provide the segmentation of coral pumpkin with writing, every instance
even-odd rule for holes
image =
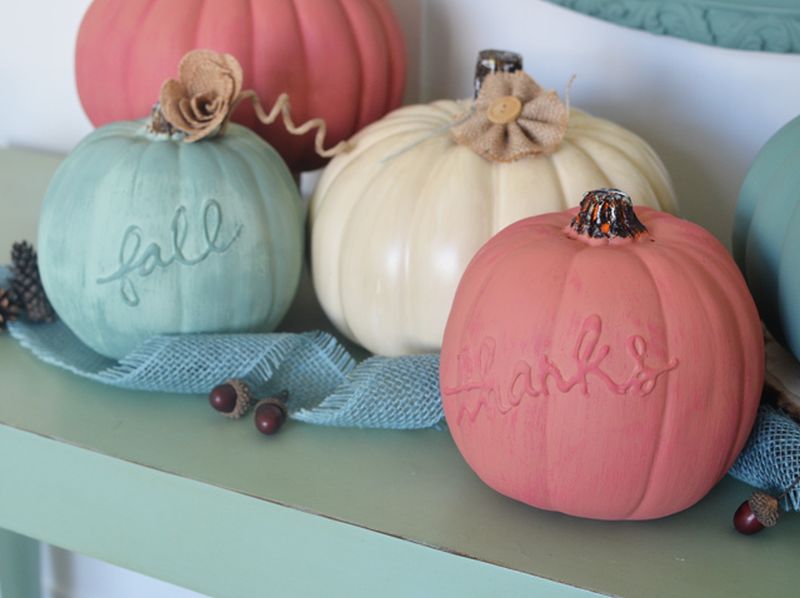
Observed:
[[[182,63],[181,82],[167,81],[161,95],[161,107],[149,121],[124,121],[108,125],[88,134],[59,167],[46,191],[39,226],[39,265],[45,290],[60,318],[84,343],[103,355],[120,358],[152,335],[174,333],[229,332],[274,329],[288,309],[297,287],[302,266],[304,209],[290,171],[275,150],[249,129],[233,124],[220,131],[241,88],[241,71],[234,58],[201,51]],[[189,75],[200,71],[209,87],[194,84]],[[195,97],[182,96],[187,88],[196,91]]]
[[[312,270],[315,289],[326,314],[342,333],[377,354],[392,355],[438,351],[447,317],[459,279],[476,251],[495,233],[520,218],[575,206],[583,193],[598,186],[624,186],[650,206],[672,212],[678,210],[668,173],[653,149],[637,135],[609,121],[569,108],[553,93],[543,89],[519,69],[515,73],[499,72],[486,75],[476,102],[447,100],[401,108],[358,133],[352,140],[353,151],[337,156],[326,168],[311,201],[309,212]]]
[[[536,507],[584,517],[619,520],[657,518],[685,509],[703,497],[731,466],[746,440],[755,416],[764,375],[763,340],[758,315],[740,272],[721,244],[699,225],[642,206],[634,214],[628,196],[614,189],[588,192],[578,209],[543,215],[515,223],[492,238],[472,260],[459,286],[446,329],[441,355],[441,387],[445,413],[453,437],[464,458],[484,482],[502,493]]]
[[[148,114],[163,81],[172,74],[172,68],[186,52],[199,47],[232,54],[242,63],[245,76],[244,87],[254,89],[265,104],[273,104],[280,93],[289,93],[294,115],[300,122],[320,116],[327,121],[331,143],[348,137],[401,103],[405,77],[405,57],[402,33],[387,0],[94,0],[81,24],[76,47],[76,80],[81,101],[90,120],[97,126],[114,121],[141,118]],[[313,135],[292,138],[280,124],[266,126],[258,122],[249,107],[241,106],[233,120],[252,128],[274,146],[294,171],[308,170],[324,164],[314,152]]]

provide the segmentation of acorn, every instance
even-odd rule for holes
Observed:
[[[284,423],[286,419],[288,412],[286,405],[288,398],[288,391],[283,390],[278,396],[265,398],[257,403],[254,413],[254,423],[259,432],[266,435],[272,435],[278,432]]]
[[[213,388],[208,397],[210,403],[213,408],[227,417],[234,419],[239,419],[248,411],[252,401],[252,396],[248,385],[241,380],[237,379],[230,379],[224,383]]]
[[[751,535],[759,532],[765,528],[772,527],[777,524],[779,517],[779,503],[778,499],[764,492],[755,491],[747,501],[743,502],[737,510],[734,516],[733,521],[735,529],[740,533],[747,535]]]

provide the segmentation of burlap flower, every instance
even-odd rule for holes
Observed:
[[[186,133],[186,142],[194,142],[212,134],[225,123],[234,104],[241,91],[243,76],[242,69],[236,58],[229,54],[221,54],[207,50],[195,50],[185,55],[179,66],[179,80],[170,79],[162,85],[159,102],[164,118],[175,128]]]
[[[471,115],[452,128],[455,141],[470,148],[483,157],[496,162],[511,162],[529,155],[549,154],[557,149],[566,132],[569,117],[568,108],[553,91],[546,92],[528,75],[521,70],[514,73],[492,73],[485,78]]]

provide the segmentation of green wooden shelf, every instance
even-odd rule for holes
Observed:
[[[534,509],[501,496],[482,484],[461,459],[448,433],[332,429],[290,422],[275,438],[259,436],[249,419],[235,423],[212,412],[204,397],[124,391],[90,382],[40,362],[5,334],[0,340],[0,527],[157,577],[214,596],[579,596],[595,594],[622,596],[797,596],[800,572],[794,565],[800,516],[788,516],[777,528],[746,539],[731,528],[731,514],[751,489],[727,478],[704,501],[686,512],[653,522],[617,523],[583,520]],[[0,150],[0,185],[15,191],[2,197],[2,210],[12,218],[0,220],[0,249],[5,251],[13,239],[32,238],[42,191],[58,160],[30,152]],[[321,321],[306,293],[295,311],[290,327]]]

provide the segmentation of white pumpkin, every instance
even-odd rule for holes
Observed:
[[[652,148],[635,134],[611,122],[571,109],[565,135],[557,149],[548,155],[531,155],[509,163],[493,162],[456,142],[448,125],[470,108],[472,102],[443,101],[401,108],[362,130],[352,139],[353,151],[337,156],[325,170],[311,199],[310,212],[312,272],[315,289],[325,312],[341,333],[377,354],[395,355],[438,351],[456,287],[472,256],[492,235],[518,219],[577,206],[585,191],[601,187],[616,187],[626,190],[634,202],[675,213],[676,202],[667,170]]]

